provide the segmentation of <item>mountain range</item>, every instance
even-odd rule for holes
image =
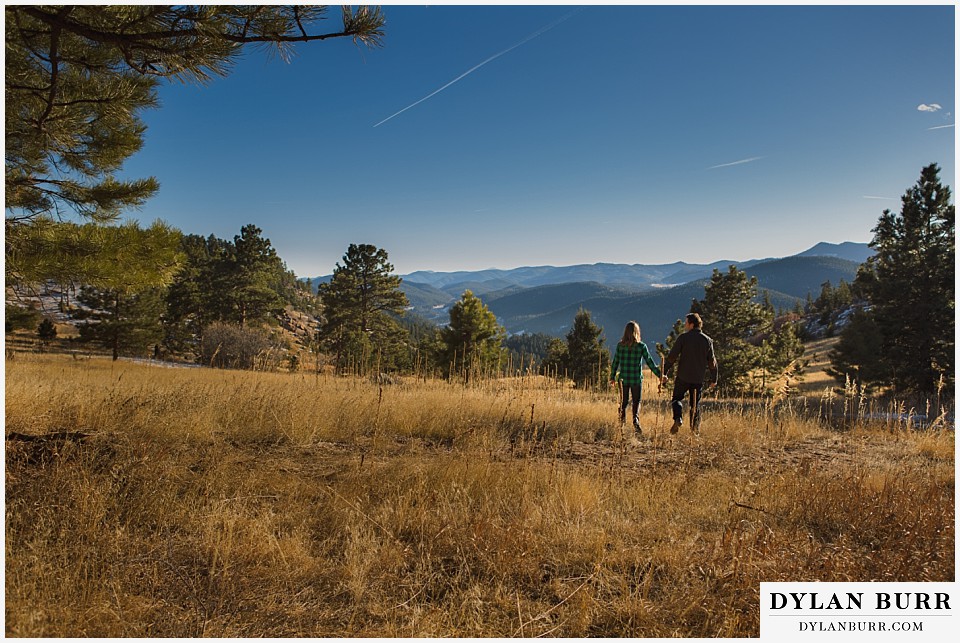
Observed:
[[[731,264],[756,277],[761,290],[766,292],[777,309],[791,309],[808,295],[817,296],[826,280],[836,286],[841,279],[852,283],[858,267],[873,253],[867,244],[846,242],[839,244],[821,243],[792,257],[693,264],[682,262],[658,265],[597,263],[561,267],[545,266],[449,272],[419,271],[402,276],[401,288],[409,299],[411,312],[439,324],[447,323],[449,307],[468,289],[480,297],[510,334],[541,332],[560,337],[566,333],[580,307],[590,311],[595,322],[604,327],[607,338],[615,340],[628,320],[639,321],[646,342],[662,341],[675,321],[688,311],[691,299],[704,297],[704,288],[715,268],[725,272]],[[316,285],[330,280],[327,276],[312,280]]]

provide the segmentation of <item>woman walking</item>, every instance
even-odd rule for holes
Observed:
[[[621,384],[622,394],[619,412],[619,419],[622,426],[625,422],[625,416],[628,402],[632,396],[633,425],[638,436],[643,435],[638,416],[640,403],[643,378],[642,366],[644,361],[658,379],[662,380],[662,374],[659,368],[653,360],[646,346],[641,340],[640,326],[635,321],[631,321],[626,325],[622,339],[618,342],[611,366],[610,384],[614,385],[618,380]]]

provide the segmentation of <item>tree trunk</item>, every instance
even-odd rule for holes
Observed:
[[[115,308],[114,312],[115,316],[115,324],[112,341],[112,360],[117,362],[119,355],[119,346],[120,324],[120,297],[119,292],[115,295]]]

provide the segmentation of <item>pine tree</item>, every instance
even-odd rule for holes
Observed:
[[[186,258],[167,292],[167,311],[164,317],[165,345],[175,351],[197,350],[202,343],[205,328],[216,321],[242,325],[257,325],[271,322],[280,314],[285,303],[312,308],[317,298],[299,286],[294,275],[288,271],[268,239],[263,237],[261,229],[249,223],[230,241],[211,236],[188,235],[183,238],[182,250]]]
[[[92,341],[110,349],[115,361],[122,354],[142,355],[148,353],[151,346],[159,343],[163,336],[161,317],[163,310],[163,289],[153,288],[133,292],[116,289],[100,289],[92,287],[82,287],[76,300],[91,310],[78,313],[75,317],[88,322],[78,326],[81,341]]]
[[[37,327],[37,335],[43,344],[47,344],[55,339],[58,334],[55,324],[48,318],[44,318]]]
[[[548,357],[551,344],[556,338],[540,332],[514,335],[507,338],[504,343],[510,355],[512,363],[519,367],[522,361],[525,366],[539,365]]]
[[[672,350],[674,344],[679,336],[685,331],[685,327],[684,323],[681,319],[677,319],[674,324],[669,333],[668,336],[662,344],[658,342],[655,344],[656,350],[661,360]]]
[[[262,321],[272,313],[278,313],[282,308],[284,300],[276,290],[283,287],[280,279],[284,269],[283,263],[272,246],[269,239],[262,237],[262,230],[251,223],[242,227],[240,235],[234,237],[233,265],[226,267],[229,274],[230,287],[224,294],[229,296],[230,302],[231,320],[242,325],[252,322]]]
[[[320,294],[324,309],[324,321],[318,333],[318,339],[324,348],[334,354],[338,370],[343,370],[348,363],[360,364],[365,368],[373,365],[377,356],[391,355],[405,344],[406,334],[390,316],[400,315],[408,304],[406,296],[399,288],[402,279],[394,274],[386,251],[369,244],[351,244],[343,258],[343,265],[337,264],[329,283],[320,285]]]
[[[159,221],[144,230],[135,221],[111,226],[59,222],[43,216],[30,226],[20,226],[29,233],[6,239],[7,282],[29,290],[51,279],[65,289],[85,285],[106,288],[132,288],[167,285],[183,260],[179,250],[180,232]]]
[[[567,346],[567,372],[577,386],[582,387],[594,386],[605,380],[609,376],[610,356],[604,345],[603,329],[593,322],[589,311],[581,308],[575,316],[573,326],[566,336]]]
[[[443,347],[442,359],[449,378],[459,373],[467,383],[502,360],[502,344],[505,337],[505,331],[497,322],[496,317],[470,290],[466,290],[461,297],[451,308],[449,314],[450,323],[439,331]]]
[[[5,332],[8,334],[20,329],[25,330],[32,330],[37,328],[38,324],[42,322],[42,314],[37,310],[30,307],[23,307],[13,304],[7,303],[5,307]]]
[[[849,378],[865,390],[873,386],[881,386],[889,384],[891,380],[891,373],[883,358],[882,347],[884,343],[882,333],[874,315],[860,309],[852,315],[848,324],[840,335],[838,342],[830,354],[831,366],[825,371],[842,383]]]
[[[748,278],[745,272],[731,264],[726,274],[714,269],[710,282],[706,285],[704,299],[693,303],[690,311],[700,313],[703,323],[703,331],[713,339],[720,376],[721,385],[726,389],[741,390],[748,388],[750,372],[758,366],[761,355],[759,347],[748,342],[771,324],[771,315],[762,305],[754,302],[757,295],[757,280],[756,276]]]
[[[789,321],[785,321],[775,329],[762,345],[763,358],[764,362],[763,366],[770,379],[778,378],[787,370],[797,373],[802,372],[802,366],[797,362],[804,352],[804,347],[798,333],[797,325]],[[764,389],[768,383],[764,382]]]
[[[542,363],[545,374],[557,376],[561,376],[567,371],[569,360],[566,341],[557,338],[552,338],[548,346],[547,354]]]
[[[158,105],[157,88],[161,78],[201,83],[228,74],[247,44],[272,45],[288,60],[292,44],[346,36],[369,46],[380,46],[384,16],[378,7],[343,8],[341,31],[310,33],[326,21],[326,6],[162,6],[144,5],[76,6],[5,6],[6,208],[13,213],[7,224],[69,209],[97,221],[114,220],[123,209],[141,205],[159,188],[154,178],[128,180],[117,177],[123,162],[142,147],[145,128],[141,113]]]
[[[885,209],[878,222],[870,246],[877,252],[860,269],[853,290],[865,294],[871,305],[868,313],[876,327],[878,360],[866,360],[861,351],[850,348],[861,344],[851,336],[859,329],[869,328],[868,320],[844,330],[844,340],[836,349],[834,367],[839,376],[852,363],[867,361],[871,364],[870,377],[890,381],[900,391],[929,396],[936,394],[942,377],[952,397],[954,383],[955,351],[955,207],[950,203],[951,190],[940,182],[937,163],[922,168],[920,180],[903,195],[899,215]],[[881,374],[872,372],[875,361],[879,362]],[[861,367],[860,376],[867,380],[868,374]]]
[[[204,328],[218,318],[211,302],[226,284],[214,284],[212,278],[212,266],[219,253],[218,239],[212,235],[207,239],[197,235],[185,235],[182,240],[181,249],[185,258],[180,269],[175,275],[166,295],[166,310],[163,317],[164,333],[164,345],[175,352],[194,351],[199,357],[199,348],[202,344]]]
[[[96,285],[82,276],[122,249],[106,249],[104,237],[84,227],[69,231],[50,225],[75,213],[83,219],[101,224],[116,221],[124,210],[141,206],[160,188],[154,177],[128,179],[121,176],[122,164],[142,147],[146,129],[142,113],[159,105],[157,89],[163,79],[202,83],[227,75],[246,45],[272,46],[287,61],[294,43],[345,37],[374,48],[382,44],[384,17],[379,7],[341,8],[342,30],[320,31],[327,18],[326,6],[297,6],[5,5],[5,223],[7,281],[30,287],[33,277],[54,262],[62,271],[55,278]]]
[[[397,346],[398,349],[392,357],[393,365],[401,371],[414,371],[419,374],[429,372],[437,362],[436,358],[440,351],[439,330],[436,324],[416,314],[408,312],[394,320],[398,325],[397,331],[403,339],[402,344]]]
[[[81,316],[93,320],[80,329],[82,338],[99,341],[112,350],[114,361],[124,349],[139,350],[149,343],[159,342],[161,337],[160,318],[163,308],[161,299],[163,290],[172,280],[183,258],[180,252],[180,232],[158,222],[145,230],[132,222],[117,226],[59,224],[67,229],[78,228],[94,228],[103,243],[99,256],[90,258],[91,266],[86,272],[87,278],[79,300],[95,311]]]

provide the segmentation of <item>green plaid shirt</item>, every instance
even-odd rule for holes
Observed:
[[[657,377],[661,377],[661,371],[652,358],[645,344],[641,342],[637,344],[625,345],[618,342],[611,366],[611,380],[619,380],[628,385],[637,385],[642,384],[643,378],[642,365],[644,361]],[[619,379],[617,376],[619,370]]]

